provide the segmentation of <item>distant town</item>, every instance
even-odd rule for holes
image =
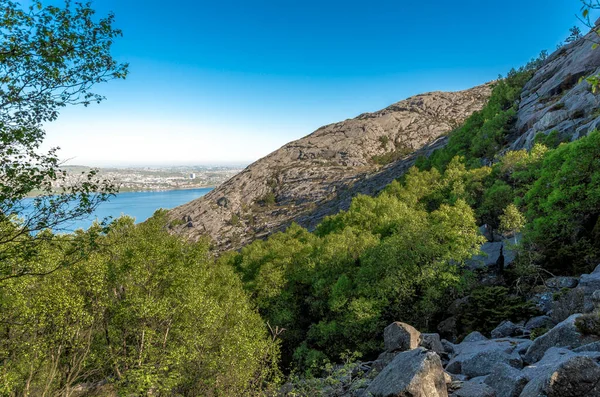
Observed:
[[[218,186],[241,171],[245,166],[238,165],[236,166],[185,166],[106,168],[99,168],[99,176],[104,179],[112,180],[120,187],[119,192],[187,189]],[[76,183],[83,173],[88,171],[92,167],[82,166],[62,166],[68,176],[68,182]]]

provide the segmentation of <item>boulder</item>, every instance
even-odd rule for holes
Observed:
[[[546,328],[550,329],[554,327],[556,324],[549,316],[543,315],[544,316],[540,316],[534,317],[528,320],[525,324],[525,328],[530,331],[535,329]]]
[[[467,266],[472,270],[481,269],[486,269],[494,266],[497,264],[501,254],[504,259],[503,266],[506,267],[513,263],[516,257],[516,252],[514,249],[514,238],[497,241],[484,243],[481,247],[481,255],[476,255],[474,256],[466,262]],[[517,234],[517,241],[519,241],[521,237]]]
[[[422,334],[421,333],[422,339],[420,346],[437,353],[440,355],[445,353],[444,347],[441,342],[439,334],[435,333],[426,333]]]
[[[462,384],[460,388],[450,395],[453,397],[497,397],[493,389],[486,384],[482,382],[476,381],[467,381]]]
[[[523,369],[522,373],[530,379],[519,397],[536,397],[540,396],[555,397],[569,396],[574,397],[600,397],[600,368],[593,358],[576,353],[560,348],[550,348],[541,360],[534,365]]]
[[[456,346],[455,354],[445,368],[449,373],[462,374],[471,377],[485,376],[491,373],[495,367],[502,364],[506,364],[520,369],[522,366],[522,360],[519,351],[524,349],[516,340],[508,339],[501,339],[487,340],[472,342],[464,342]]]
[[[448,397],[447,393],[446,382],[440,358],[436,353],[427,350],[423,348],[418,348],[411,350],[399,353],[389,365],[385,367],[371,383],[364,393],[367,396],[371,395],[385,397],[409,396],[414,397]]]
[[[376,370],[377,372],[381,372],[395,357],[399,352],[390,352],[386,351],[382,353],[381,353],[375,361],[373,361],[372,365],[372,369]]]
[[[560,290],[564,288],[568,288],[571,289],[577,287],[579,283],[579,279],[574,277],[559,276],[561,277],[554,277],[546,280],[545,282],[546,286],[554,290]]]
[[[413,327],[407,324],[400,322],[395,322],[384,328],[384,343],[386,351],[390,352],[411,350],[418,347],[422,340],[421,333]]]
[[[533,303],[542,313],[547,314],[552,310],[553,306],[553,301],[554,293],[550,291],[543,292],[537,293],[528,300]]]
[[[445,339],[442,339],[441,341],[442,347],[443,345],[444,351],[448,354],[454,354],[455,350],[455,344]]]
[[[484,341],[488,340],[488,338],[484,336],[484,335],[477,331],[474,331],[469,334],[465,337],[461,343],[468,343],[475,342]]]
[[[524,360],[530,364],[537,362],[543,357],[546,351],[552,347],[566,347],[572,349],[594,341],[598,338],[583,336],[575,326],[575,320],[582,314],[573,314],[565,320],[557,325],[549,331],[535,339],[524,356]]]
[[[456,340],[458,332],[457,327],[457,319],[454,315],[442,321],[438,324],[437,329],[441,335],[448,338],[453,341]]]
[[[589,274],[585,274],[581,275],[578,286],[583,289],[584,293],[584,310],[587,312],[593,310],[593,305],[591,299],[593,292],[600,289],[600,265],[598,265],[593,272]]]
[[[466,262],[467,266],[472,270],[486,268],[496,265],[497,262],[500,256],[500,251],[503,246],[503,242],[487,242],[482,245],[480,249],[482,254],[473,256],[471,259]]]
[[[496,397],[518,397],[525,386],[528,382],[528,378],[520,371],[513,367],[505,364],[501,364],[494,368],[490,375],[486,377],[485,382],[490,388],[494,390]]]
[[[516,325],[510,321],[504,321],[495,328],[495,329],[491,331],[491,335],[494,339],[498,338],[502,338],[516,336],[520,336],[524,334],[528,334],[528,330],[521,326]]]
[[[600,341],[596,341],[588,344],[586,344],[577,348],[573,349],[573,352],[600,352]]]

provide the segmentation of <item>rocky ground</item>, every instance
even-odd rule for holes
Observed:
[[[442,338],[436,333],[424,334],[406,323],[397,322],[390,324],[384,331],[385,350],[375,361],[360,363],[355,367],[361,371],[339,379],[339,385],[322,395],[365,397],[369,396],[454,397],[589,397],[600,396],[600,327],[592,333],[589,324],[598,324],[600,303],[600,264],[593,273],[583,275],[579,278],[567,277],[558,277],[547,280],[547,292],[551,294],[560,291],[582,297],[580,305],[573,304],[566,307],[563,299],[551,300],[539,306],[542,314],[519,324],[505,321],[492,331],[490,338],[474,331],[457,344]],[[544,334],[534,337],[534,330],[545,330]],[[559,322],[555,322],[557,315],[568,316]]]

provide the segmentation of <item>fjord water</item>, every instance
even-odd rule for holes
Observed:
[[[78,229],[88,229],[96,219],[101,220],[105,218],[111,217],[115,219],[123,215],[125,215],[135,218],[136,223],[142,222],[148,219],[157,209],[170,209],[178,206],[203,196],[214,188],[198,188],[196,189],[190,189],[162,191],[126,192],[117,194],[106,202],[100,204],[96,211],[87,218],[74,221],[64,226],[61,232],[71,232]]]

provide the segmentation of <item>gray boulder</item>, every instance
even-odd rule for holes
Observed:
[[[543,315],[544,316],[540,316],[534,317],[528,320],[525,324],[525,328],[530,331],[536,329],[542,328],[546,328],[550,329],[554,327],[556,324],[549,316]]]
[[[412,350],[399,353],[389,365],[384,368],[381,372],[371,383],[365,392],[365,396],[398,397],[402,396],[409,397],[448,397],[446,382],[440,358],[436,353],[427,350],[423,348],[418,348]]]
[[[538,361],[543,357],[547,350],[553,347],[566,347],[572,349],[594,341],[598,338],[583,336],[575,326],[575,320],[582,314],[573,314],[565,320],[557,325],[549,331],[535,339],[524,356],[524,361],[531,364]]]
[[[395,322],[384,328],[384,343],[386,351],[390,352],[411,350],[418,347],[422,340],[421,333],[413,327],[407,324],[400,322]]]
[[[437,353],[441,355],[445,353],[445,350],[440,338],[439,334],[435,333],[421,333],[422,339],[420,346]]]
[[[528,300],[535,305],[537,309],[546,314],[548,314],[553,308],[553,299],[554,293],[550,291],[546,291],[544,292],[538,293],[534,295]]]
[[[574,349],[573,348],[573,352],[600,352],[600,341],[596,341],[579,347]]]
[[[541,396],[554,397],[562,397],[566,396],[577,397],[595,397],[600,396],[600,368],[594,358],[572,352],[566,349],[558,348],[550,348],[542,359],[534,365],[523,369],[522,373],[530,379],[519,397],[537,397]]]
[[[575,277],[558,276],[560,277],[554,277],[546,280],[546,286],[554,290],[560,290],[564,288],[567,288],[571,289],[577,287],[579,283],[579,279]]]
[[[391,352],[385,351],[379,355],[377,359],[373,361],[372,365],[372,369],[377,370],[375,371],[380,372],[390,363],[391,363],[396,356],[400,352]]]
[[[500,256],[500,251],[503,246],[503,242],[486,242],[480,247],[481,255],[476,255],[466,262],[467,266],[472,270],[479,269],[484,269],[496,265],[497,262]]]
[[[475,342],[484,341],[488,340],[488,338],[484,336],[484,335],[477,331],[474,331],[469,334],[465,337],[461,343],[468,343]]]
[[[498,365],[505,364],[521,369],[522,365],[522,360],[518,350],[524,350],[519,348],[520,344],[514,340],[510,339],[496,339],[492,340],[485,340],[474,342],[464,342],[456,346],[455,354],[446,367],[447,372],[458,374],[462,374],[471,377],[475,377],[489,375]]]
[[[518,336],[528,333],[528,330],[521,326],[516,325],[510,321],[504,321],[495,328],[495,329],[491,331],[491,335],[493,339],[499,338],[503,338],[507,337]]]
[[[485,382],[490,388],[494,390],[496,397],[518,397],[525,386],[528,382],[529,379],[520,371],[515,368],[505,364],[501,364],[494,368],[490,375],[486,377]]]
[[[442,338],[441,343],[446,353],[451,355],[454,354],[456,347],[457,346],[453,343],[445,339],[443,339]]]
[[[458,330],[457,329],[457,317],[452,316],[442,321],[438,324],[437,329],[439,332],[441,334],[453,341],[455,341],[457,337]]]
[[[600,289],[600,265],[598,265],[593,272],[589,274],[585,274],[581,275],[579,282],[579,288],[582,288],[584,292],[584,311],[588,312],[593,310],[593,304],[591,298],[592,295],[595,291]]]
[[[484,383],[477,380],[472,380],[463,383],[459,389],[452,393],[451,397],[496,397],[496,395],[491,387]]]

